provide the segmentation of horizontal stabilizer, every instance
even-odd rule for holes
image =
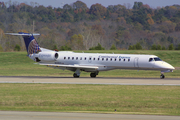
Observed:
[[[37,33],[26,33],[21,32],[17,33],[6,33],[4,34],[12,35],[16,35],[19,36],[17,35],[22,36],[33,36],[31,35],[36,36],[41,34]]]

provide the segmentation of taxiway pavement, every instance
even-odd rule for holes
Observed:
[[[168,116],[144,115],[131,115],[113,114],[104,114],[86,113],[70,113],[46,112],[24,112],[6,111],[0,111],[0,119],[3,120],[179,120],[180,118],[179,116]]]
[[[169,78],[165,79],[149,78],[103,78],[99,77],[95,78],[81,77],[81,78],[63,77],[34,77],[30,76],[20,77],[9,77],[1,76],[0,79],[0,83],[42,83],[67,84],[104,84],[121,85],[171,85],[180,86],[180,79],[178,78]]]

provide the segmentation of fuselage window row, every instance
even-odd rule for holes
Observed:
[[[77,57],[73,57],[72,56],[72,60],[76,60],[74,59],[76,58],[77,61],[79,58]],[[70,57],[68,57],[67,56],[68,60],[70,60]],[[106,62],[107,61],[110,59],[106,58]],[[114,58],[114,62],[115,61],[118,59]],[[96,59],[96,58],[93,58],[94,62]],[[97,59],[99,62],[100,58],[97,58]],[[113,61],[112,57],[110,60],[111,61]],[[88,59],[86,58],[85,56],[84,60]],[[92,58],[89,58],[89,60],[92,60]],[[104,58],[102,58],[102,61],[104,61]],[[123,59],[123,61],[126,61],[126,59]],[[128,62],[130,62],[130,59],[128,59]],[[82,57],[81,58],[80,56],[80,60],[82,60]],[[66,57],[64,57],[64,61],[66,58]],[[121,59],[118,60],[121,61]]]

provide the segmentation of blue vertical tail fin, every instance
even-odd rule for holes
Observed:
[[[28,55],[32,55],[30,54],[41,52],[40,46],[38,44],[33,35],[41,35],[37,33],[33,34],[21,32],[18,33],[7,33],[5,34],[16,35],[21,35],[24,39],[25,44]]]

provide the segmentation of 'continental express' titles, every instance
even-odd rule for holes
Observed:
[[[132,57],[124,56],[99,56],[99,58],[113,58],[126,59],[130,59]]]

